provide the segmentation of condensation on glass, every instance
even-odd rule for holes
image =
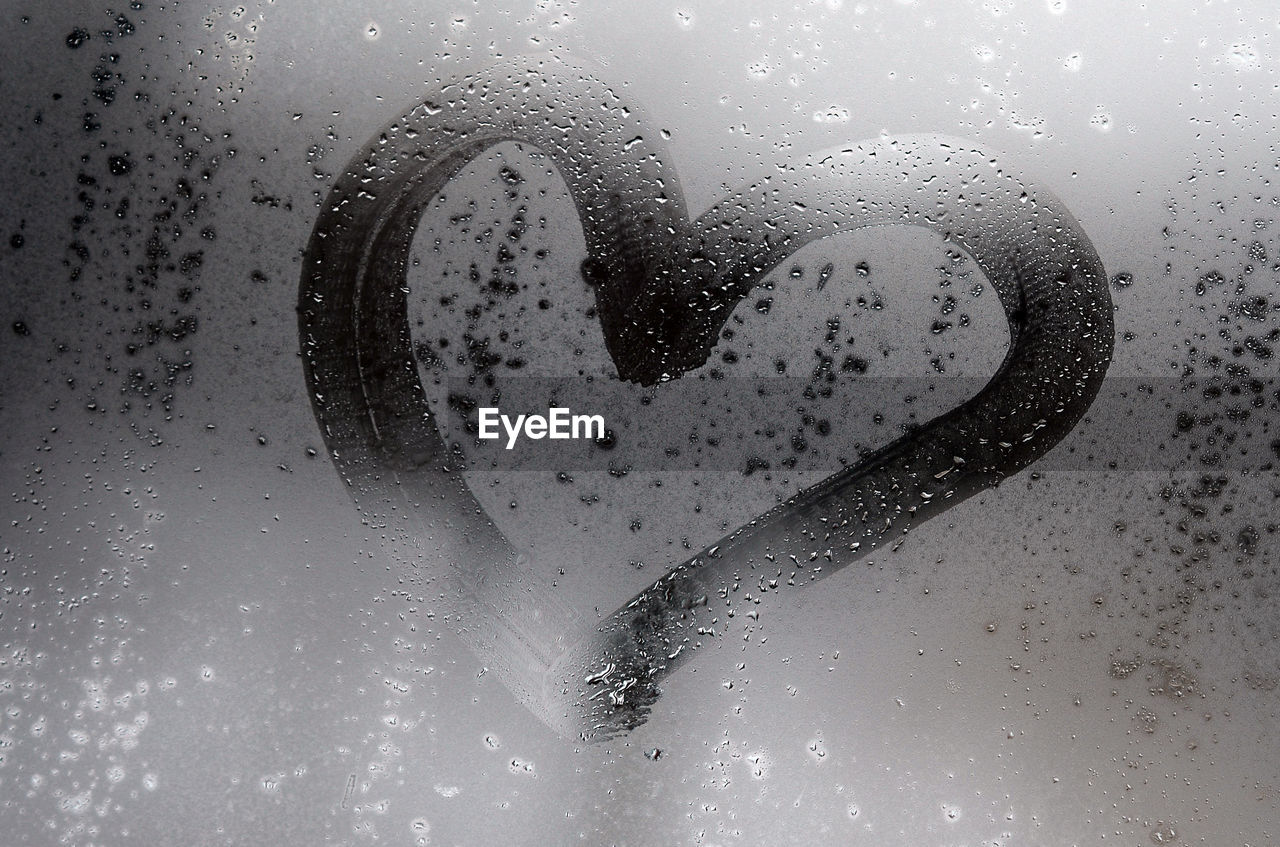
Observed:
[[[564,844],[1263,844],[1280,826],[1280,773],[1270,752],[1280,668],[1275,615],[1280,312],[1273,136],[1274,16],[1257,6],[1035,2],[591,5],[543,0],[498,8],[384,3],[352,9],[281,0],[191,8],[145,2],[8,10],[9,100],[0,367],[4,519],[0,533],[0,826],[10,844]],[[605,434],[582,439],[481,440],[478,410],[518,414],[561,408],[604,417]]]

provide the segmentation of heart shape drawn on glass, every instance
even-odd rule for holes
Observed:
[[[660,692],[659,684],[702,644],[720,605],[735,603],[735,573],[796,574],[795,582],[817,580],[1030,464],[1070,432],[1096,396],[1113,350],[1112,309],[1101,260],[1073,216],[1053,195],[1002,169],[993,157],[965,140],[923,134],[870,141],[807,158],[732,194],[692,221],[660,134],[594,70],[544,54],[514,58],[453,81],[378,131],[352,160],[324,202],[305,251],[298,303],[301,350],[313,407],[327,446],[367,523],[382,532],[386,550],[406,568],[425,570],[446,584],[458,635],[527,707],[560,733],[595,741],[623,733],[643,722]],[[582,273],[593,284],[604,341],[621,379],[650,384],[672,379],[705,363],[735,305],[775,266],[815,239],[863,227],[907,224],[931,229],[971,256],[992,284],[1008,319],[1011,343],[1001,366],[982,390],[959,406],[771,509],[681,564],[598,623],[587,625],[533,574],[520,551],[504,537],[467,487],[461,458],[443,441],[419,378],[408,321],[406,272],[410,247],[424,207],[482,151],[507,140],[537,146],[557,168],[578,211],[588,250]]]

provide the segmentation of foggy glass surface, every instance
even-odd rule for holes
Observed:
[[[1276,528],[1280,317],[1275,136],[1278,16],[1270,3],[1046,1],[738,3],[315,4],[282,0],[222,6],[148,1],[124,5],[10,3],[5,9],[3,291],[0,337],[0,465],[6,493],[0,551],[0,842],[18,844],[1208,844],[1263,845],[1280,829],[1280,776],[1274,736],[1280,668]],[[744,582],[733,623],[671,675],[643,725],[605,741],[562,737],[524,706],[470,648],[447,576],[396,548],[389,527],[362,514],[326,447],[304,379],[297,310],[304,249],[331,188],[378,129],[458,77],[510,57],[545,52],[588,63],[664,138],[691,216],[788,163],[868,139],[931,132],[973,140],[1004,168],[1053,192],[1079,221],[1105,267],[1114,308],[1115,352],[1101,392],[1082,422],[1042,459],[814,585]],[[1010,336],[993,286],[965,252],[922,228],[888,227],[841,234],[801,247],[744,296],[703,368],[653,387],[619,381],[582,268],[586,242],[564,179],[535,147],[510,141],[479,154],[427,205],[410,251],[406,298],[418,379],[476,499],[574,626],[594,624],[670,569],[766,510],[973,395],[1001,364]],[[474,439],[472,401],[489,395],[529,410],[555,401],[607,416],[611,443],[576,449],[528,441],[511,451]]]

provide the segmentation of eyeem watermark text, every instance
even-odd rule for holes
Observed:
[[[495,407],[480,407],[479,412],[479,438],[489,440],[500,438],[499,423],[506,434],[506,449],[511,450],[521,435],[536,440],[544,438],[557,439],[604,439],[606,430],[603,415],[573,415],[568,407],[550,407],[546,416],[536,414],[516,416],[514,420]]]

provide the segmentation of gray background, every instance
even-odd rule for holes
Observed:
[[[1277,700],[1274,383],[1246,419],[1251,378],[1273,378],[1276,363],[1242,345],[1276,329],[1276,13],[1271,3],[951,2],[460,4],[252,2],[218,7],[150,0],[138,8],[9,2],[4,9],[3,299],[0,332],[0,550],[0,829],[5,843],[765,844],[1262,844],[1280,828],[1280,779],[1273,743]],[[369,133],[450,77],[502,55],[552,49],[594,60],[665,130],[693,213],[778,161],[883,132],[941,132],[974,138],[1059,195],[1081,220],[1109,271],[1133,276],[1116,291],[1115,386],[1172,399],[1126,419],[1109,408],[1034,468],[913,532],[901,548],[781,598],[734,643],[703,652],[673,679],[649,723],[626,738],[591,747],[560,740],[522,709],[453,636],[430,579],[399,573],[359,517],[321,445],[300,370],[294,312],[299,257],[321,198]],[[850,380],[833,435],[810,466],[740,475],[746,456],[789,442],[797,400],[779,400],[779,435],[760,437],[754,413],[646,422],[620,399],[609,413],[658,444],[717,426],[730,434],[709,468],[637,468],[621,479],[599,470],[492,468],[473,450],[475,493],[583,615],[609,611],[672,564],[824,473],[855,448],[887,441],[913,410],[866,395]],[[780,285],[767,318],[743,305],[732,378],[756,380],[789,355],[799,394],[827,318],[837,313],[876,377],[981,379],[996,367],[1005,338],[994,297],[957,293],[973,324],[935,337],[936,297],[972,288],[930,235],[880,232],[815,244],[795,257],[805,285]],[[499,158],[522,170],[550,222],[534,236],[550,257],[511,305],[554,292],[551,311],[484,315],[478,332],[519,329],[532,373],[550,377],[611,374],[577,269],[583,247],[562,189],[530,152],[504,148],[474,164],[448,198],[505,221]],[[443,210],[424,219],[411,297],[424,339],[462,332],[456,316],[437,304],[441,264],[489,260]],[[821,293],[812,283],[827,260],[838,269]]]

